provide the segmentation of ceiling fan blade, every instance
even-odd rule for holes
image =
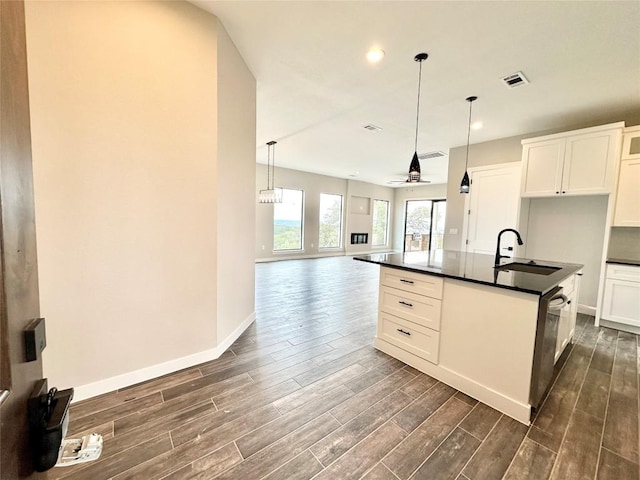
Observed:
[[[430,184],[431,182],[427,180],[423,180],[415,181],[412,182],[407,179],[403,180],[392,180],[385,182],[388,184],[406,184],[404,185],[411,184],[417,184],[419,183]]]

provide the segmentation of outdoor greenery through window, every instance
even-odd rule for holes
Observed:
[[[274,251],[285,250],[302,250],[303,226],[302,218],[303,216],[303,191],[299,190],[286,189],[283,189],[282,203],[278,203],[274,204]]]
[[[437,250],[443,248],[444,230],[446,211],[446,200],[407,200],[406,205],[404,252]]]
[[[335,194],[326,194],[322,193],[320,196],[320,211],[319,240],[319,248],[340,248],[342,235],[342,196]]]
[[[387,244],[388,234],[389,201],[381,200],[373,200],[373,214],[372,237],[372,246],[382,246]]]

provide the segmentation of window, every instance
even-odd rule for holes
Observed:
[[[335,194],[326,194],[322,193],[320,196],[320,208],[319,215],[320,219],[319,232],[319,248],[339,248],[343,245],[341,244],[342,234],[342,196]]]
[[[372,246],[382,246],[387,245],[388,237],[389,202],[384,200],[373,200],[373,214],[372,237]]]
[[[405,223],[405,233],[404,252],[437,250],[443,248],[444,228],[446,212],[446,200],[409,200],[406,202]]]
[[[278,203],[274,204],[274,251],[291,250],[302,250],[303,227],[302,226],[303,204],[303,191],[282,188],[282,203]]]

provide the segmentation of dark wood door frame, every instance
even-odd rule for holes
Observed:
[[[23,330],[31,319],[39,317],[39,303],[31,145],[26,49],[24,3],[20,1],[0,1],[0,206],[0,388],[9,390],[10,394],[0,407],[0,478],[13,480],[40,477],[32,469],[28,440],[27,401],[37,379],[42,378],[42,361],[25,362]]]

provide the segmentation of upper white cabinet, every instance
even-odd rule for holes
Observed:
[[[616,160],[619,156],[619,152],[622,135],[623,122],[542,137],[523,140],[522,173],[522,185],[521,193],[523,197],[547,197],[561,195],[578,195],[607,194],[612,192],[613,188]]]
[[[636,159],[625,159],[621,160],[617,194],[613,226],[631,226],[640,227],[640,158]]]
[[[615,226],[634,227],[640,226],[640,126],[626,129],[624,134],[622,156],[620,167],[613,225]]]
[[[622,159],[640,159],[640,126],[633,126],[635,127],[626,128],[625,130],[622,151]]]

